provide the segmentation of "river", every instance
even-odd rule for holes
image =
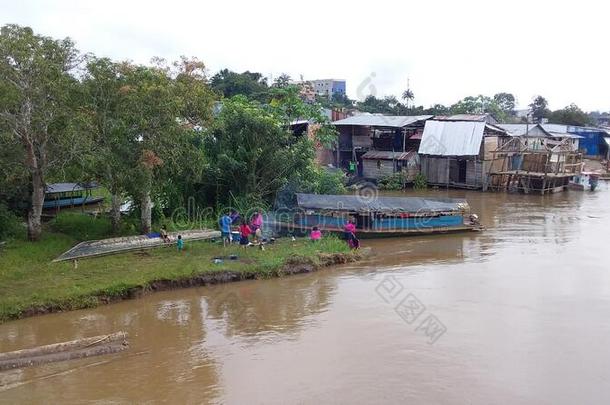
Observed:
[[[364,241],[375,253],[363,262],[324,270],[313,274],[164,292],[93,309],[30,318],[0,325],[0,352],[124,330],[130,334],[130,349],[121,353],[0,373],[0,403],[154,403],[298,403],[521,404],[607,403],[610,396],[610,272],[609,260],[610,192],[606,182],[595,192],[568,192],[545,196],[443,190],[420,193],[427,195],[465,197],[488,229],[481,233]]]

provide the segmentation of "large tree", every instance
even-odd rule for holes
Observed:
[[[547,118],[550,113],[548,106],[548,101],[543,97],[539,95],[535,97],[529,105],[532,116],[535,122],[541,122],[543,118]]]
[[[125,64],[122,67],[125,83],[122,89],[121,119],[126,123],[128,141],[131,146],[129,191],[139,203],[141,218],[141,232],[146,233],[151,230],[153,194],[162,194],[165,183],[172,179],[176,179],[188,169],[193,169],[199,165],[201,157],[200,151],[193,147],[193,137],[199,126],[205,124],[211,115],[210,109],[212,98],[206,86],[202,63],[195,60],[183,60],[175,65],[176,71],[162,62],[153,67]]]
[[[493,100],[500,109],[508,116],[514,115],[515,105],[515,98],[513,94],[505,92],[501,92],[494,95]]]
[[[86,145],[86,134],[77,134],[73,126],[73,120],[75,113],[77,81],[71,74],[79,62],[79,54],[70,39],[57,40],[35,34],[31,28],[14,25],[6,25],[0,29],[0,125],[10,136],[1,138],[9,144],[17,153],[12,157],[27,170],[29,181],[29,205],[27,217],[28,239],[37,241],[41,234],[41,217],[45,191],[45,181],[51,170],[61,168],[79,155],[75,149]],[[19,144],[21,148],[15,149],[13,143]]]
[[[582,126],[592,125],[592,120],[588,114],[582,110],[575,104],[571,104],[562,109],[554,111],[548,115],[549,122],[554,123],[567,125]]]
[[[251,99],[262,101],[266,100],[269,87],[266,79],[261,73],[246,71],[242,73],[237,73],[226,69],[222,69],[211,78],[211,87],[222,96],[229,98],[236,95],[243,95]]]
[[[279,117],[256,102],[249,101],[241,95],[224,101],[222,110],[207,136],[206,151],[210,164],[210,170],[207,174],[208,180],[218,193],[217,198],[222,201],[232,196],[247,197],[254,201],[263,199],[269,201],[274,197],[279,189],[285,185],[290,177],[306,169],[314,158],[313,142],[305,137],[296,137],[290,133]]]

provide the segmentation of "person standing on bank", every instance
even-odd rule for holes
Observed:
[[[245,220],[242,220],[240,227],[239,225],[240,240],[239,244],[245,249],[249,244],[249,236],[252,232],[251,228],[250,228]]]

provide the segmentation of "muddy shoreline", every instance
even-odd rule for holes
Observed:
[[[355,262],[370,254],[369,248],[347,253],[323,253],[314,258],[298,257],[291,258],[278,269],[266,274],[250,271],[223,271],[202,273],[190,277],[174,279],[160,279],[151,281],[146,284],[125,289],[114,295],[104,294],[93,294],[87,297],[86,303],[73,305],[75,304],[69,301],[39,306],[34,306],[21,311],[18,316],[10,318],[5,322],[41,315],[96,307],[100,305],[105,305],[127,300],[140,298],[146,295],[157,292],[248,280],[272,278],[314,272],[331,266]]]

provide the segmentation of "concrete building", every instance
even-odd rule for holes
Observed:
[[[336,95],[346,95],[346,80],[328,79],[324,79],[322,80],[309,80],[314,92],[318,95],[326,96],[330,98]]]

